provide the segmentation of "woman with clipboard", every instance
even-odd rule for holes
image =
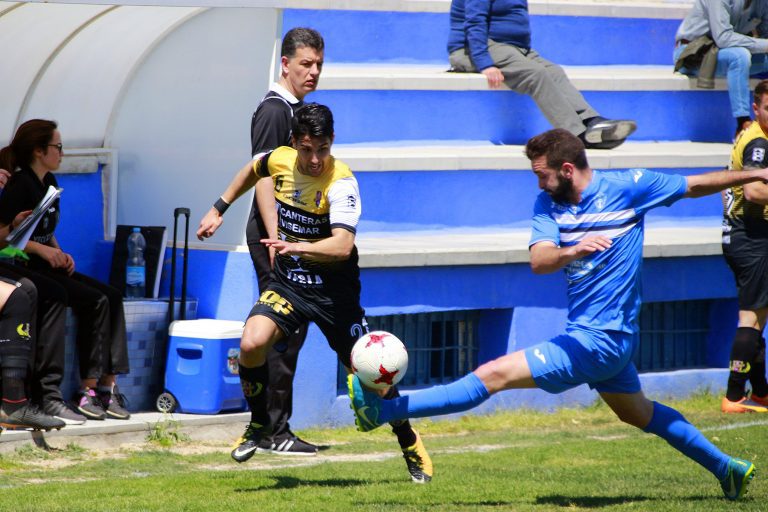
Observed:
[[[130,415],[115,385],[116,375],[128,373],[129,368],[122,297],[118,290],[76,271],[73,257],[62,250],[55,236],[55,230],[59,220],[59,200],[55,199],[41,216],[24,250],[29,259],[13,267],[35,283],[42,298],[56,303],[54,316],[41,311],[40,330],[42,334],[37,352],[36,366],[41,382],[40,397],[45,411],[70,423],[82,423],[84,418],[102,420],[106,418],[128,419]],[[13,172],[0,199],[0,224],[7,224],[21,211],[34,209],[45,196],[50,187],[59,188],[53,172],[60,167],[63,151],[61,135],[54,121],[34,119],[21,124],[10,145],[0,151],[0,167]],[[76,412],[68,408],[62,398],[59,388],[63,374],[64,352],[64,306],[70,306],[78,319],[77,343],[81,384],[75,403]]]

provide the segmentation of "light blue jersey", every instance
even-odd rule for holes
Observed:
[[[578,205],[557,203],[546,193],[541,193],[535,203],[530,247],[539,242],[549,241],[560,247],[575,245],[588,236],[602,235],[612,240],[612,246],[604,251],[595,253],[572,262],[564,268],[568,284],[568,298],[569,304],[568,327],[635,333],[641,298],[640,282],[644,225],[644,216],[647,211],[658,206],[669,206],[684,195],[687,189],[687,180],[684,176],[664,174],[641,168],[618,172],[594,171],[592,181],[582,195]]]

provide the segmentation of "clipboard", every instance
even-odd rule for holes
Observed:
[[[27,244],[42,217],[60,195],[63,189],[49,186],[43,198],[35,207],[30,215],[5,238],[5,241],[11,246],[17,249],[23,250]]]

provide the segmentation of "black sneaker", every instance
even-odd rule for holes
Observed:
[[[300,456],[315,456],[318,450],[317,446],[310,444],[291,433],[287,436],[270,440],[265,439],[259,444],[258,451],[265,453],[271,453],[279,455]]]
[[[595,117],[587,121],[587,128],[585,132],[580,135],[587,149],[612,149],[622,144],[628,136],[632,134],[637,128],[636,122],[632,120],[612,120],[601,117]]]
[[[126,420],[130,418],[130,413],[126,408],[126,398],[123,394],[119,393],[117,386],[115,385],[111,392],[103,393],[99,393],[98,397],[107,416],[108,417],[116,419]]]
[[[101,402],[93,389],[87,388],[85,390],[81,390],[77,395],[76,400],[77,405],[76,409],[88,419],[103,420],[106,418],[106,413]]]
[[[264,438],[264,433],[262,430],[262,426],[256,423],[249,423],[246,428],[244,434],[236,441],[235,446],[231,453],[231,456],[236,462],[241,463],[250,459],[258,449]]]
[[[46,414],[53,416],[63,421],[68,425],[83,425],[86,421],[86,417],[76,411],[63,401],[59,400],[52,400],[44,403],[43,409]]]
[[[0,427],[10,430],[40,430],[49,431],[53,429],[62,429],[65,425],[64,421],[46,414],[35,405],[27,403],[9,415],[0,407]]]

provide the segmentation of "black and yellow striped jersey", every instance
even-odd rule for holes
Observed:
[[[757,122],[753,122],[748,129],[744,130],[737,140],[733,148],[729,167],[730,171],[739,171],[746,167],[764,168],[768,166],[768,137]],[[745,200],[743,186],[735,186],[726,190],[723,194],[723,213],[725,222],[730,225],[739,225],[746,221],[768,221],[768,207]]]
[[[278,217],[278,234],[281,239],[293,242],[314,242],[330,237],[334,228],[344,228],[355,234],[361,211],[361,203],[357,181],[347,165],[331,156],[330,167],[317,177],[302,174],[297,168],[297,150],[283,145],[253,162],[253,168],[258,177],[272,177]],[[275,263],[275,271],[280,278],[294,284],[306,287],[324,286],[329,278],[342,277],[331,274],[345,274],[349,277],[359,277],[357,250],[355,248],[351,257],[347,261],[330,263],[305,260],[296,256],[278,256]]]

